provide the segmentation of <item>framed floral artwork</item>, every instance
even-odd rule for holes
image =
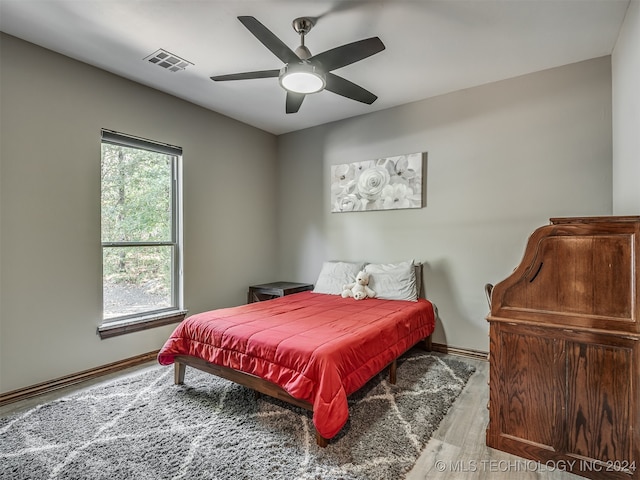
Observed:
[[[331,212],[340,212],[386,210],[420,208],[424,207],[424,168],[426,164],[426,154],[420,152],[365,161],[335,165],[331,166]]]

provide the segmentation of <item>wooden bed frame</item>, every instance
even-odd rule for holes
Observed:
[[[257,393],[261,393],[313,412],[313,407],[311,403],[295,398],[278,385],[254,375],[230,368],[210,363],[198,357],[183,355],[176,355],[174,362],[174,384],[183,384],[187,366],[221,377],[252,389]],[[390,363],[389,382],[392,384],[396,384],[397,358]],[[432,351],[432,338],[431,335],[416,344],[428,351]],[[328,444],[329,440],[321,436],[316,430],[315,435],[317,444],[324,449]]]
[[[313,412],[313,407],[311,403],[295,398],[278,385],[254,375],[230,368],[210,363],[198,357],[183,355],[176,355],[174,361],[174,384],[184,384],[186,365],[234,382],[252,389],[258,394],[261,393]],[[422,264],[418,262],[415,266],[417,292],[420,298],[425,298],[422,283]],[[389,383],[396,384],[397,358],[390,363]],[[417,344],[427,351],[432,351],[432,335],[420,340]],[[328,445],[329,440],[321,436],[316,429],[315,433],[317,445],[324,448]]]

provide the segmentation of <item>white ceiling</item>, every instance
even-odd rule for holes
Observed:
[[[523,74],[611,54],[630,0],[365,0],[361,1],[237,0],[0,0],[0,27],[1,31],[184,99],[275,134],[297,130]],[[307,96],[298,113],[286,115],[284,110],[285,94],[275,78],[213,83],[209,76],[282,67],[282,63],[237,20],[238,15],[251,15],[257,19],[294,50],[300,39],[291,26],[292,19],[302,16],[319,17],[305,42],[313,54],[368,37],[379,36],[386,46],[385,51],[334,72],[378,95],[378,101],[368,106],[326,91]],[[174,74],[143,59],[161,47],[195,64]]]

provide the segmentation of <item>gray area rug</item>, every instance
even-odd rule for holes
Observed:
[[[325,450],[316,446],[310,413],[264,396],[256,400],[252,390],[188,367],[184,386],[173,385],[173,367],[154,366],[40,406],[14,416],[0,419],[0,478],[4,480],[77,479],[143,480],[248,479],[401,479],[411,469],[434,431],[475,370],[473,366],[448,356],[411,350],[399,360],[396,385],[388,384],[388,368],[350,398],[350,420]]]

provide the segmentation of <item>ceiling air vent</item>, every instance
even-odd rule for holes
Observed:
[[[182,58],[163,49],[160,49],[155,52],[144,59],[172,72],[177,72],[185,69],[190,65],[194,65],[194,64]]]

